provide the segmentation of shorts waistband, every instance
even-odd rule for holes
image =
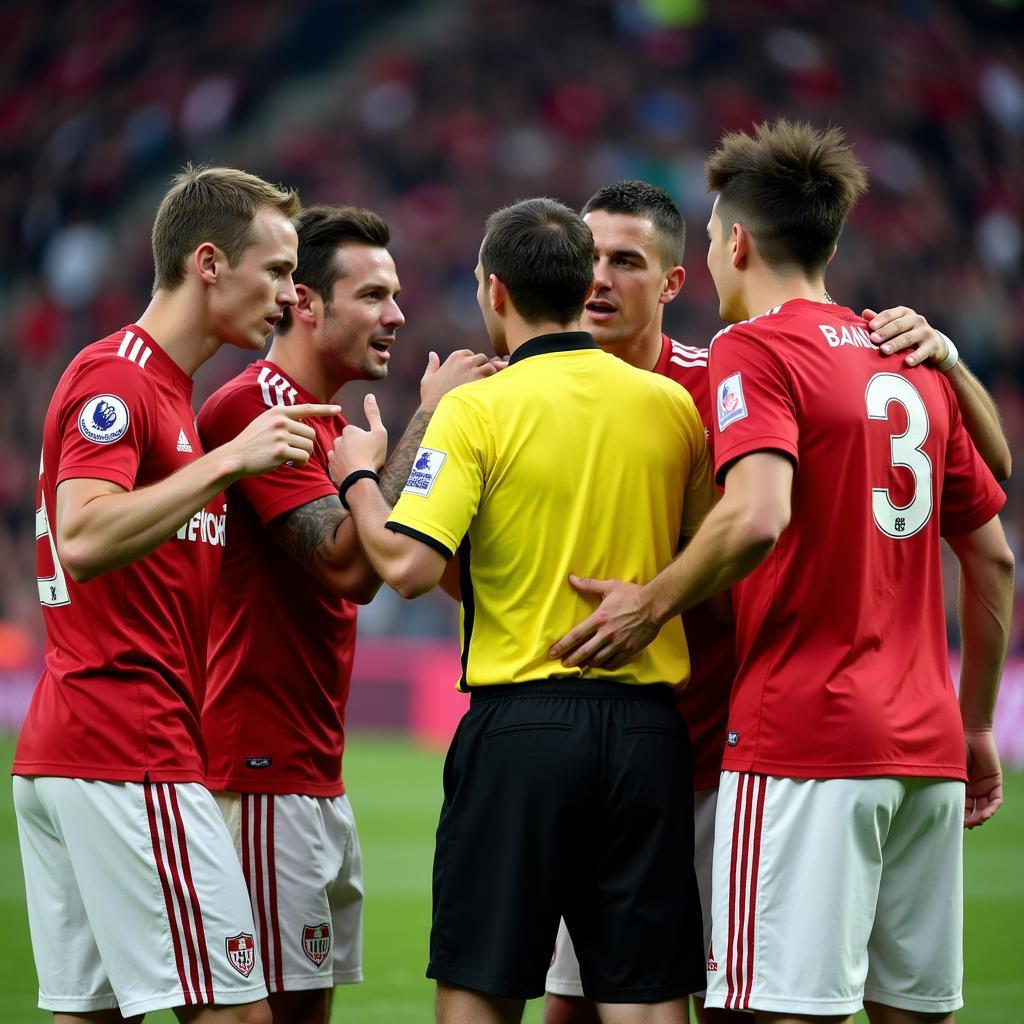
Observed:
[[[605,679],[585,679],[560,677],[514,684],[500,684],[470,687],[471,704],[480,701],[500,699],[519,699],[543,697],[635,700],[673,704],[675,699],[674,688],[667,684],[637,684]]]

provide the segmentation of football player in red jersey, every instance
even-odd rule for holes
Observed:
[[[962,828],[983,824],[1002,803],[1001,774],[991,726],[1012,606],[1013,559],[997,515],[1005,499],[966,433],[952,387],[940,371],[914,371],[892,360],[880,365],[868,322],[830,300],[823,279],[849,209],[867,182],[840,132],[780,122],[726,137],[707,165],[708,190],[716,194],[707,259],[728,327],[712,343],[710,365],[716,412],[716,470],[725,496],[675,563],[644,587],[585,580],[582,589],[604,595],[601,609],[551,650],[568,663],[618,664],[645,643],[670,616],[734,582],[739,666],[731,705],[716,831],[709,1005],[755,1010],[759,1020],[847,1019],[863,1003],[874,1022],[949,1021],[962,1002]],[[945,537],[961,563],[963,651],[959,703],[948,670],[939,559],[939,537]],[[919,628],[907,629],[906,609],[919,610]]]
[[[161,202],[152,234],[156,276],[152,302],[137,322],[82,350],[62,376],[45,418],[37,513],[39,592],[46,629],[45,667],[19,738],[14,767],[14,791],[41,1005],[59,1022],[137,1020],[148,1011],[173,1006],[184,1021],[270,1023],[265,986],[255,958],[253,918],[228,831],[207,789],[198,709],[205,673],[207,616],[213,580],[225,538],[223,490],[232,482],[291,462],[302,466],[313,451],[315,432],[303,419],[337,413],[335,406],[315,402],[269,411],[206,455],[194,425],[191,374],[225,342],[256,351],[285,309],[294,304],[297,196],[239,170],[188,168]]]
[[[246,875],[274,1017],[297,1024],[316,1024],[328,1020],[333,986],[362,980],[362,868],[358,836],[342,777],[344,724],[356,635],[356,603],[367,603],[381,583],[362,554],[353,526],[328,475],[327,456],[347,422],[340,414],[317,421],[313,455],[303,467],[285,466],[260,477],[241,480],[229,490],[228,532],[231,537],[211,617],[207,690],[201,725],[209,754],[208,787],[217,793]],[[287,310],[267,354],[217,391],[203,406],[197,424],[204,443],[217,445],[271,408],[328,401],[349,381],[383,379],[404,317],[397,301],[400,287],[385,222],[372,211],[350,207],[312,207],[298,215],[297,305]],[[442,367],[432,352],[421,385],[422,403],[381,473],[382,492],[392,504],[404,485],[424,431],[442,394],[461,383],[495,373],[496,364],[464,349],[451,355]]]
[[[713,427],[706,349],[684,345],[662,333],[663,308],[681,292],[685,274],[682,264],[685,234],[682,217],[669,196],[660,188],[641,181],[620,181],[598,190],[581,210],[595,237],[595,286],[582,318],[601,348],[634,365],[673,378],[691,393],[711,438]],[[694,757],[695,863],[705,921],[706,946],[710,945],[710,890],[715,808],[732,678],[735,671],[733,627],[703,604],[684,615],[693,668],[690,683],[679,695],[679,706],[690,731]],[[545,1024],[597,1024],[596,1008],[584,996],[570,938],[563,923],[549,976]],[[947,359],[949,342],[912,309],[896,307],[877,314],[865,311],[879,329],[872,340],[885,346],[886,356],[911,347],[907,363]],[[968,429],[981,450],[991,452],[991,465],[997,476],[1008,473],[1009,449],[992,402],[978,381],[962,365],[949,377],[967,420],[969,410],[976,410]],[[695,996],[698,1016],[706,1021],[740,1020],[740,1011],[703,1009],[702,1000]]]

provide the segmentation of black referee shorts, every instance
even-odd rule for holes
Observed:
[[[668,687],[576,680],[549,680],[544,682],[477,689],[450,747],[444,770],[444,800],[438,828],[433,881],[433,910],[428,977],[495,996],[522,999],[542,996],[560,916],[564,916],[578,956],[584,990],[589,998],[611,1003],[657,1003],[704,989],[706,981],[700,906],[694,870],[692,767],[687,730]]]

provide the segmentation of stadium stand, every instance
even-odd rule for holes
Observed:
[[[638,176],[662,185],[678,198],[690,225],[687,286],[666,320],[671,334],[701,344],[720,327],[713,288],[704,266],[703,158],[723,130],[776,114],[843,125],[872,173],[872,190],[857,210],[828,281],[834,296],[856,309],[906,302],[955,339],[966,361],[993,391],[1016,451],[1024,440],[1024,18],[1011,0],[845,5],[815,0],[737,0],[727,3],[574,0],[388,4],[388,30],[359,1],[295,0],[288,4],[158,6],[137,0],[100,3],[12,7],[0,16],[0,290],[7,313],[0,331],[0,623],[18,650],[34,651],[42,633],[34,589],[33,494],[42,419],[52,386],[75,349],[129,321],[145,305],[151,274],[147,240],[153,209],[139,200],[161,186],[184,160],[229,162],[298,187],[305,201],[371,205],[391,222],[407,320],[390,379],[378,392],[387,420],[398,425],[412,412],[427,351],[485,346],[471,278],[484,217],[499,204],[541,192],[578,205],[600,183]],[[398,611],[384,599],[363,617],[367,631],[430,634],[452,629],[450,609],[423,601]],[[1024,536],[1024,487],[1012,479],[1005,523],[1019,558]],[[199,379],[197,402],[240,367],[225,352]],[[1018,609],[1014,645],[1022,647],[1024,610]]]

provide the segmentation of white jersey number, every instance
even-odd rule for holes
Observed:
[[[70,603],[70,596],[65,577],[58,555],[51,531],[45,503],[45,498],[41,498],[41,505],[36,511],[35,521],[37,542],[44,537],[47,539],[52,557],[54,575],[50,577],[37,577],[39,598],[42,605],[50,607],[64,606]],[[43,473],[43,465],[41,456],[40,467],[40,478]]]
[[[895,401],[905,409],[907,419],[906,432],[890,437],[890,460],[893,467],[904,467],[913,474],[914,488],[912,499],[906,506],[898,507],[891,502],[888,488],[872,488],[872,513],[876,525],[887,536],[897,539],[913,536],[925,526],[931,515],[933,506],[932,487],[933,464],[922,448],[928,437],[930,424],[927,409],[919,393],[906,378],[892,373],[879,373],[872,377],[867,386],[865,396],[868,418],[888,420],[888,405]]]

